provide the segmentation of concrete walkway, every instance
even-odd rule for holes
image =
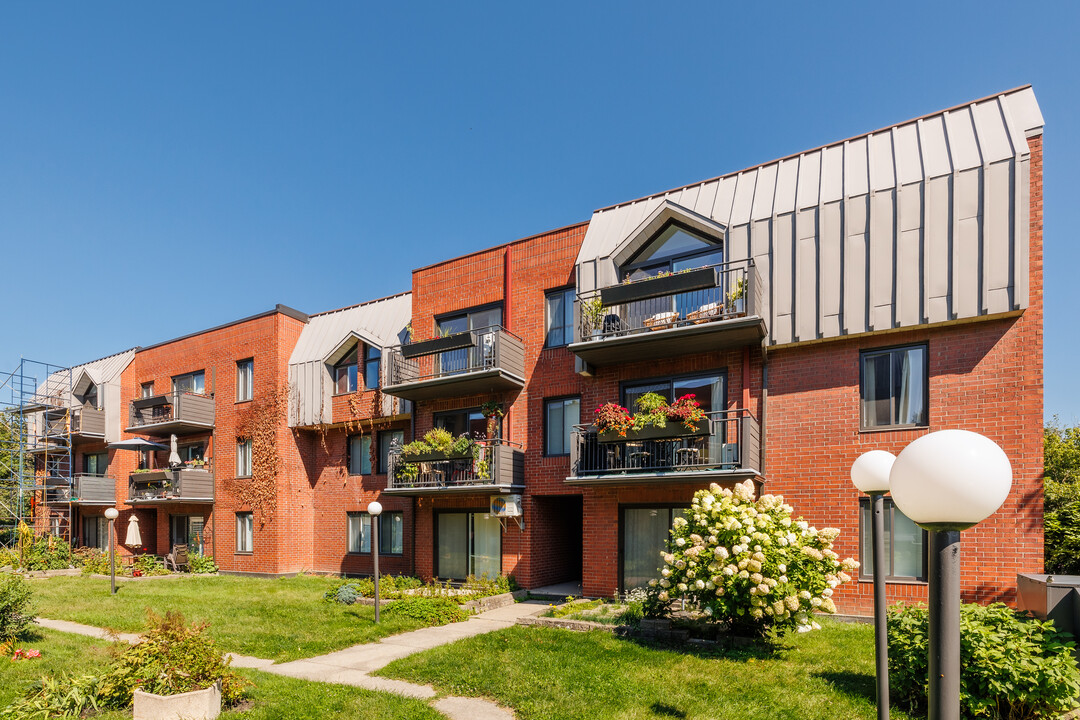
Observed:
[[[430,686],[371,676],[373,672],[400,658],[444,644],[513,626],[519,618],[539,615],[547,609],[547,603],[526,601],[497,608],[479,614],[464,622],[422,629],[385,638],[377,642],[355,646],[321,656],[278,664],[270,660],[228,653],[234,667],[253,668],[276,674],[310,681],[342,684],[424,700],[433,700],[437,692]],[[514,720],[513,712],[488,700],[450,696],[437,699],[431,705],[452,720]],[[39,618],[36,623],[46,628],[110,640],[117,639],[131,643],[137,641],[138,635],[128,633],[114,634],[99,628],[72,622]]]

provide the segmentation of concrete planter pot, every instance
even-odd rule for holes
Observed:
[[[220,682],[205,689],[175,695],[163,696],[138,690],[134,690],[134,707],[133,712],[134,720],[212,720],[220,716],[222,699]]]

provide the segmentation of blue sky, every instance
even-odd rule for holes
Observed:
[[[1075,169],[1080,163],[1077,133],[1080,6],[1070,3],[908,3],[887,5],[824,3],[543,3],[530,8],[513,3],[91,3],[6,3],[0,6],[0,271],[4,300],[0,369],[11,370],[22,356],[67,365],[194,331],[284,304],[312,313],[408,289],[413,267],[587,219],[596,208],[738,169],[1031,82],[1045,115],[1046,413],[1080,422],[1080,387],[1070,363],[1080,350],[1073,313],[1080,302],[1080,250],[1067,228],[1080,226]]]

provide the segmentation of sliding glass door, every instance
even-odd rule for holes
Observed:
[[[622,590],[626,592],[635,588],[645,587],[650,579],[659,578],[663,564],[661,553],[666,550],[673,518],[685,515],[685,508],[669,507],[623,507],[621,515],[621,534],[620,538]]]
[[[486,513],[474,512],[444,512],[437,514],[436,574],[439,578],[461,580],[470,575],[494,577],[501,573],[501,526],[497,518]]]

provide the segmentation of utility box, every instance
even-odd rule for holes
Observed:
[[[1017,574],[1018,596],[1017,606],[1019,610],[1030,612],[1041,619],[1053,620],[1056,628],[1071,634],[1080,642],[1080,576],[1035,574]]]

